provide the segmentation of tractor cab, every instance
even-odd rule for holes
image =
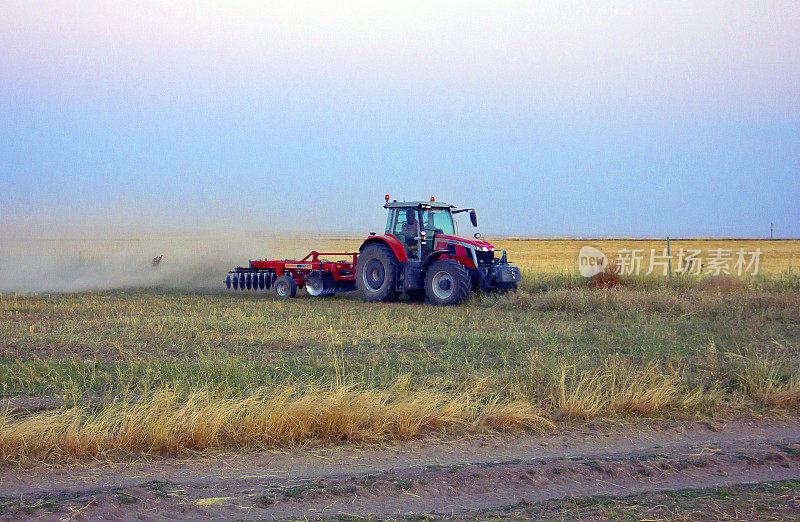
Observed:
[[[432,201],[388,202],[384,205],[389,211],[385,234],[394,236],[403,246],[409,259],[422,260],[434,250],[434,241],[437,235],[442,234],[450,236],[456,236],[456,228],[453,217],[455,213],[469,211],[473,226],[478,226],[475,211],[471,209],[455,210],[453,205],[434,201],[432,197]]]

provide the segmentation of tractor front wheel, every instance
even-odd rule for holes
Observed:
[[[379,244],[374,244],[365,248],[358,257],[356,264],[356,284],[362,299],[369,302],[392,301],[396,298],[396,268],[399,263],[393,252],[386,246]]]
[[[272,290],[275,296],[282,299],[287,299],[295,297],[297,289],[297,285],[292,277],[287,275],[283,275],[275,280]]]
[[[430,303],[437,305],[455,305],[461,303],[468,295],[470,288],[470,278],[465,268],[458,262],[448,259],[439,259],[428,268],[425,278],[425,294]]]

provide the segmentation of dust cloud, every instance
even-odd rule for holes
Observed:
[[[178,233],[157,233],[139,232],[121,235],[65,231],[57,234],[29,235],[0,232],[0,293],[74,292],[139,287],[160,287],[191,290],[204,289],[224,289],[223,281],[228,271],[238,266],[246,266],[250,259],[281,258],[300,258],[311,250],[357,248],[359,243],[354,240],[327,238],[269,236],[227,231]],[[163,256],[156,267],[152,261],[159,256]]]

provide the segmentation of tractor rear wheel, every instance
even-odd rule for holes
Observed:
[[[456,305],[466,299],[470,289],[470,278],[465,268],[459,262],[448,259],[439,259],[428,268],[425,278],[425,293],[428,300],[435,305]]]
[[[390,301],[396,299],[396,268],[399,263],[393,252],[386,246],[379,244],[373,244],[365,248],[357,258],[356,267],[356,284],[362,299],[369,302]]]
[[[294,280],[291,276],[283,275],[275,280],[272,290],[275,296],[282,299],[286,299],[295,297],[297,289],[297,286]]]

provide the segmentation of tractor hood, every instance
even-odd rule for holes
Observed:
[[[485,249],[490,250],[494,249],[493,245],[486,241],[479,239],[467,239],[456,236],[443,234],[437,234],[435,238],[435,244],[441,243],[459,244],[462,246],[475,248],[479,250]]]

